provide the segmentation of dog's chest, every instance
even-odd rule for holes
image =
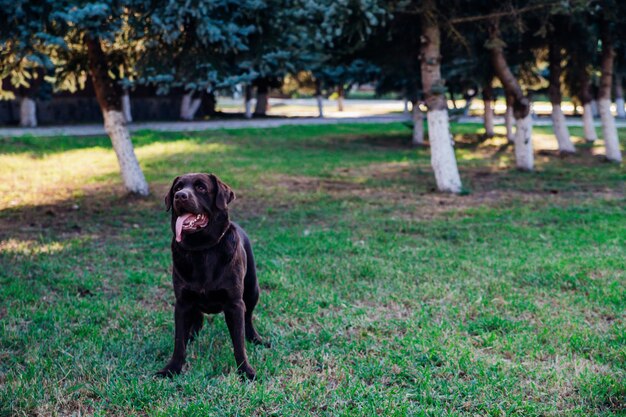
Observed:
[[[175,286],[182,290],[200,295],[207,295],[211,292],[221,290],[242,287],[245,273],[245,254],[242,249],[226,254],[222,251],[188,251],[175,254],[174,258],[175,278]]]
[[[224,272],[224,265],[218,254],[210,252],[206,253],[202,252],[190,252],[179,258],[174,261],[175,266],[182,279],[181,286],[188,291],[203,293],[213,290],[222,289],[226,283],[223,278]]]

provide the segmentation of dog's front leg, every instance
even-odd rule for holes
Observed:
[[[225,318],[232,340],[237,367],[239,373],[245,375],[249,380],[254,380],[256,376],[255,370],[249,365],[246,353],[244,337],[245,331],[245,320],[244,322],[245,306],[243,300],[237,300],[227,305],[224,310]]]
[[[186,353],[186,347],[190,334],[191,329],[190,316],[193,311],[187,307],[187,308],[177,302],[175,305],[175,310],[174,314],[175,318],[175,336],[174,351],[172,357],[167,365],[156,374],[160,376],[169,376],[179,374],[182,370],[185,361]]]

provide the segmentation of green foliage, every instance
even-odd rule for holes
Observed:
[[[244,81],[248,81],[254,77],[254,71],[245,64],[242,54],[251,50],[252,38],[259,35],[262,30],[256,23],[259,16],[267,12],[268,3],[258,0],[225,0],[215,1],[197,0],[181,7],[180,2],[169,0],[160,2],[150,15],[150,22],[145,29],[145,50],[138,62],[140,82],[156,84],[165,91],[172,87],[182,87],[186,90],[199,91],[210,89],[227,88]]]
[[[326,0],[315,4],[310,3],[311,8],[307,18],[309,35],[305,36],[306,49],[315,52],[315,59],[310,61],[303,69],[311,71],[318,82],[323,86],[330,88],[341,86],[347,88],[354,84],[372,82],[380,76],[380,67],[367,58],[366,50],[375,36],[375,31],[386,27],[388,21],[391,17],[387,4],[378,0],[354,1],[338,1]]]
[[[89,37],[102,40],[110,69],[114,77],[120,79],[132,76],[139,49],[141,38],[133,37],[130,33],[131,24],[142,25],[137,17],[147,12],[147,4],[140,2],[121,2],[103,1],[83,2],[48,0],[39,2],[22,1],[16,8],[11,1],[0,5],[6,14],[0,17],[1,21],[10,22],[8,30],[0,31],[0,41],[3,51],[0,56],[1,78],[12,73],[23,73],[31,68],[42,68],[47,71],[54,70],[54,75],[51,79],[57,88],[71,90],[84,84],[88,70],[86,56],[85,39]]]
[[[317,80],[321,81],[322,85],[330,87],[339,86],[344,86],[348,90],[352,84],[365,84],[377,79],[380,75],[380,68],[370,62],[360,59],[356,59],[351,62],[334,66],[329,62],[324,63],[314,75]]]

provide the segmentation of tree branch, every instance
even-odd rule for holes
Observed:
[[[513,9],[504,11],[500,11],[488,14],[455,18],[449,20],[449,23],[454,24],[473,22],[479,21],[486,20],[520,14],[552,6],[558,4],[558,2],[550,2],[552,3],[540,4],[536,5],[528,6],[518,9]]]

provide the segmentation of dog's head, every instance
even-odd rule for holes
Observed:
[[[175,178],[169,191],[165,197],[165,203],[167,211],[172,210],[172,227],[177,242],[181,242],[184,236],[206,231],[218,220],[228,219],[227,211],[229,203],[235,199],[235,195],[231,188],[212,174],[190,173]]]

